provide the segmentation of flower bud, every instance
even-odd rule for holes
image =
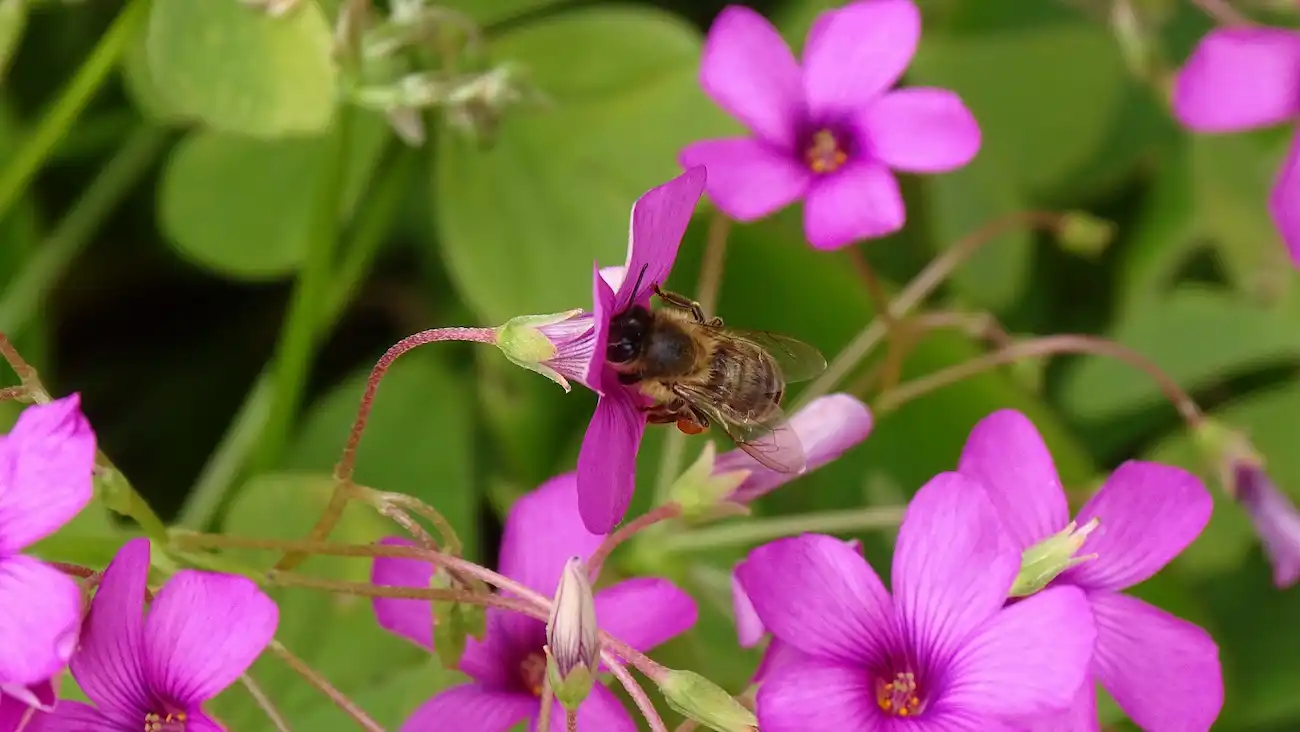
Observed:
[[[596,339],[593,316],[579,308],[557,314],[517,316],[497,329],[497,346],[512,363],[540,374],[560,385],[566,392],[571,390],[568,378],[590,386],[587,373]]]
[[[1054,579],[1069,568],[1098,557],[1094,554],[1077,557],[1073,556],[1084,544],[1088,535],[1099,525],[1098,519],[1094,518],[1076,531],[1076,523],[1072,521],[1063,530],[1028,548],[1022,553],[1022,565],[1009,594],[1013,597],[1025,597],[1043,589]]]
[[[749,477],[750,471],[743,469],[715,472],[716,450],[714,443],[709,441],[699,457],[672,485],[669,492],[669,499],[681,506],[681,515],[687,519],[696,519],[711,516],[716,508]]]
[[[1115,237],[1116,225],[1112,222],[1081,211],[1076,211],[1066,214],[1057,234],[1059,243],[1067,251],[1089,257],[1099,256],[1108,247]]]
[[[754,714],[743,706],[724,690],[701,675],[687,670],[667,670],[661,679],[657,680],[659,687],[670,707],[684,716],[719,732],[755,732],[758,728],[758,722]]]
[[[553,693],[566,709],[575,710],[588,695],[593,685],[599,661],[600,645],[599,630],[595,616],[594,599],[585,563],[580,557],[571,557],[563,571],[546,628],[547,646],[547,670]]]

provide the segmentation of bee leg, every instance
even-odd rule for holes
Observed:
[[[651,424],[666,424],[675,423],[678,419],[678,411],[666,405],[658,404],[639,408],[645,413],[647,422]]]
[[[715,325],[715,323],[706,317],[699,303],[677,293],[665,291],[656,283],[653,287],[654,293],[667,304],[673,307],[691,312],[692,316],[697,322],[711,325]],[[715,318],[717,325],[721,325],[721,320]]]

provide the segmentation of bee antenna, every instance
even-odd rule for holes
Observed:
[[[645,274],[648,269],[648,262],[640,270],[631,292],[631,301],[635,301]]]

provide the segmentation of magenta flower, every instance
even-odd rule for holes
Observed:
[[[279,616],[274,602],[245,577],[192,570],[179,571],[157,592],[146,617],[144,607],[151,550],[147,538],[128,540],[107,567],[88,614],[79,647],[70,664],[72,675],[94,706],[61,699],[52,713],[39,715],[30,728],[39,732],[139,732],[143,729],[164,732],[217,732],[224,729],[203,712],[201,705],[233,683],[259,655],[274,635]]]
[[[1260,538],[1266,554],[1273,567],[1274,583],[1279,588],[1289,587],[1300,578],[1300,514],[1290,499],[1280,491],[1261,466],[1252,461],[1241,461],[1233,468],[1232,483],[1236,500],[1246,511]]]
[[[404,732],[444,729],[465,732],[502,732],[539,715],[541,685],[546,672],[544,621],[498,609],[487,610],[487,633],[482,643],[470,638],[458,668],[474,680],[439,693],[416,710],[401,727]],[[552,479],[514,503],[506,522],[500,550],[500,572],[550,598],[555,594],[565,564],[571,556],[589,558],[604,538],[590,533],[578,521],[574,473]],[[643,652],[689,629],[696,621],[696,607],[689,596],[664,579],[638,578],[616,584],[595,593],[596,618],[601,628]],[[376,598],[373,604],[380,626],[431,650],[433,619],[431,605],[424,601]],[[612,692],[598,683],[579,709],[578,728],[587,732],[634,732],[638,727]],[[434,567],[418,560],[382,558],[375,560],[372,579],[376,585],[428,587]],[[564,729],[563,713],[556,703],[552,729]],[[392,538],[385,543],[407,543]]]
[[[846,451],[866,439],[872,429],[873,421],[869,407],[850,395],[839,393],[817,398],[791,416],[788,423],[798,439],[805,455],[806,471],[811,471],[837,459]],[[780,472],[764,466],[743,450],[735,449],[717,457],[713,471],[715,475],[741,470],[748,471],[749,475],[727,499],[733,503],[749,503],[801,476],[788,472]]]
[[[893,172],[932,173],[949,171],[967,164],[976,155],[982,139],[978,124],[955,92],[933,88],[891,89],[910,64],[920,36],[921,14],[912,0],[863,0],[819,15],[807,39],[801,67],[772,24],[756,12],[740,5],[724,8],[709,30],[699,78],[706,93],[722,108],[747,126],[752,136],[693,142],[679,156],[682,166],[703,165],[708,168],[708,195],[719,209],[741,222],[759,219],[803,198],[805,236],[815,248],[826,250],[899,231],[905,223],[905,205]]]
[[[25,408],[11,432],[0,440],[0,687],[11,695],[0,703],[9,708],[20,698],[35,699],[23,688],[43,684],[67,663],[77,645],[77,633],[81,620],[81,589],[72,578],[20,551],[51,534],[77,514],[92,497],[92,474],[96,445],[95,437],[79,406],[79,398],[76,394],[46,404]]]
[[[1020,565],[1020,554],[1011,544],[983,490],[969,478],[945,472],[922,487],[909,505],[896,545],[892,571],[892,597],[870,565],[841,539],[812,534],[777,541],[756,549],[741,566],[739,576],[765,628],[803,655],[768,674],[758,693],[757,712],[762,732],[840,732],[844,730],[1002,730],[1010,720],[1066,707],[1085,680],[1096,632],[1085,596],[1077,587],[1052,588],[1008,607],[1003,607]]]
[[[665,283],[677,256],[678,248],[704,187],[706,174],[703,167],[695,167],[644,194],[632,207],[627,259],[624,268],[596,269],[593,275],[594,324],[595,336],[585,381],[601,395],[583,440],[577,466],[578,507],[585,527],[595,534],[605,534],[614,528],[625,514],[635,487],[635,462],[646,423],[644,408],[647,399],[633,386],[624,385],[606,362],[608,350],[619,346],[608,342],[610,319],[633,305],[649,306],[652,285]]]
[[[1210,518],[1213,500],[1198,478],[1178,468],[1131,460],[1121,465],[1075,518],[1080,526],[1095,518],[1100,521],[1076,555],[1097,554],[1097,558],[1067,570],[1048,587],[1077,587],[1085,592],[1098,628],[1091,677],[1102,684],[1137,725],[1152,731],[1209,729],[1222,707],[1223,687],[1217,645],[1203,629],[1120,592],[1153,576],[1198,536]],[[1002,410],[989,415],[973,428],[961,456],[959,472],[980,480],[1019,551],[1064,529],[1070,520],[1067,501],[1048,449],[1032,423],[1018,411]],[[1085,729],[1097,729],[1093,683],[1083,685],[1068,715],[1089,721]],[[1042,729],[1061,729],[1063,719],[1046,720]]]
[[[1300,31],[1261,27],[1247,28],[1221,28],[1212,31],[1201,40],[1177,78],[1173,98],[1174,113],[1181,123],[1196,132],[1209,133],[1235,132],[1300,121]],[[1269,210],[1294,263],[1300,267],[1300,133],[1297,133],[1275,181],[1269,201]]]
[[[596,337],[593,314],[579,309],[554,314],[517,316],[497,329],[497,345],[506,357],[515,364],[546,376],[569,392],[571,388],[569,381],[574,380],[590,388],[594,388],[589,376]]]
[[[26,686],[8,685],[0,685],[0,732],[16,732],[23,729],[28,722],[38,710],[48,711],[53,709],[58,700],[52,679],[47,679],[35,684]]]

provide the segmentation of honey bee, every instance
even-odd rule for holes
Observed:
[[[662,290],[657,282],[649,286],[665,306],[653,309],[636,304],[643,268],[633,289],[632,305],[611,317],[605,358],[623,384],[635,386],[654,403],[645,409],[649,423],[663,424],[674,423],[685,434],[699,434],[716,422],[738,446],[763,465],[778,472],[799,473],[807,467],[803,449],[780,406],[787,384],[812,378],[825,369],[826,361],[817,349],[794,338],[767,332],[725,328],[720,317],[707,318],[699,304],[681,295]]]

